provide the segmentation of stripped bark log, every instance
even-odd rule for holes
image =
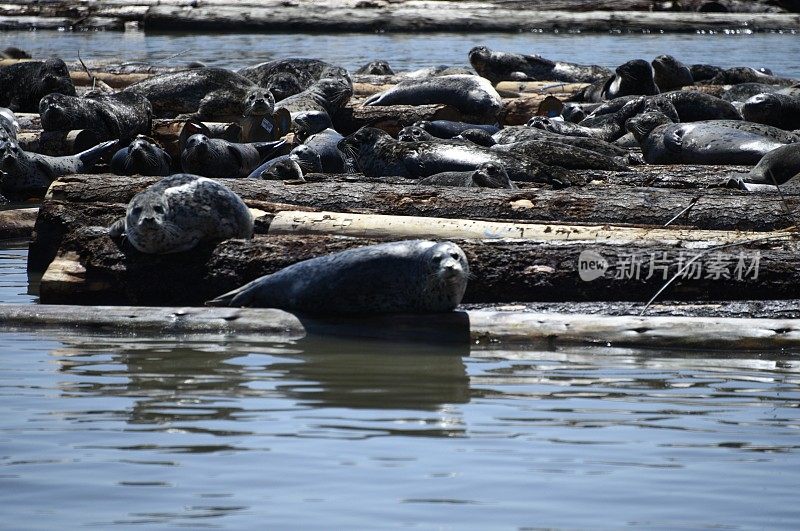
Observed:
[[[474,303],[613,300],[647,301],[690,259],[696,256],[695,266],[670,286],[665,296],[671,299],[699,301],[722,299],[787,299],[800,297],[800,245],[795,239],[758,239],[721,250],[711,242],[546,242],[510,240],[458,240],[469,260],[471,276],[464,301]],[[189,252],[170,255],[144,255],[124,243],[113,242],[104,234],[88,229],[68,235],[58,256],[45,273],[40,284],[40,298],[43,303],[194,305],[299,261],[375,242],[371,240],[326,236],[284,236],[258,237],[252,241],[228,240],[215,247],[207,246]],[[589,280],[586,275],[587,250],[606,263],[599,277]]]
[[[63,156],[76,154],[97,145],[100,141],[98,136],[94,131],[86,129],[67,131],[50,131],[22,132],[17,135],[17,139],[22,149],[51,156]]]
[[[415,106],[405,105],[383,106],[363,106],[357,104],[346,106],[338,111],[333,119],[335,128],[343,135],[349,135],[364,126],[370,126],[382,129],[394,136],[404,127],[421,120],[444,120],[463,121],[465,117],[454,108],[447,105],[423,105]]]

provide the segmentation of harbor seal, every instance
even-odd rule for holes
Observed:
[[[170,175],[171,157],[160,147],[150,142],[145,137],[137,137],[127,146],[117,151],[111,159],[110,166],[112,173],[119,175],[165,176]]]
[[[482,129],[492,135],[496,133],[500,130],[500,126],[489,124],[474,124],[466,122],[451,121],[445,120],[434,120],[430,121],[418,121],[412,125],[420,127],[437,138],[448,139],[455,137],[459,135],[466,130],[471,129]]]
[[[566,136],[540,129],[523,126],[515,126],[511,127],[506,127],[491,137],[498,144],[507,144],[516,142],[537,141],[542,139],[556,141],[560,143],[576,146],[603,154],[611,157],[628,155],[629,151],[613,144],[597,138],[589,137]]]
[[[348,250],[299,262],[270,275],[266,275],[206,303],[212,306],[234,306],[267,307],[312,314],[436,313],[449,312],[455,309],[461,301],[466,289],[469,267],[463,251],[454,243],[419,240],[408,240],[367,246]]]
[[[451,105],[463,113],[478,120],[494,122],[503,105],[501,98],[489,80],[478,76],[470,75],[447,75],[417,80],[407,80],[386,91],[374,95],[365,100],[364,105],[371,106],[444,104]]]
[[[771,85],[760,83],[743,83],[741,84],[733,85],[722,93],[721,98],[729,102],[743,102],[756,95],[761,94],[778,92],[781,88],[780,86]]]
[[[45,131],[64,131],[86,129],[95,132],[100,140],[120,139],[124,142],[130,141],[139,134],[150,134],[153,114],[151,104],[142,94],[120,92],[108,95],[97,93],[79,97],[57,94],[51,94],[42,98],[39,105],[42,126]]]
[[[766,153],[745,178],[728,180],[726,186],[746,190],[757,188],[751,185],[768,185],[772,187],[784,184],[800,173],[800,143],[795,143],[782,146]]]
[[[407,126],[400,130],[397,135],[397,140],[403,142],[430,141],[436,140],[436,138],[421,127],[416,125]]]
[[[248,208],[238,196],[223,184],[208,178],[187,174],[177,174],[162,179],[134,196],[128,204],[125,217],[114,223],[109,229],[109,236],[116,239],[124,236],[138,251],[150,254],[165,254],[186,251],[202,243],[234,238],[251,238],[253,233],[253,219]]]
[[[45,189],[57,178],[64,175],[89,172],[94,164],[107,154],[118,142],[108,141],[75,155],[58,157],[47,156],[22,150],[14,139],[8,139],[0,144],[0,189],[6,192],[39,192]]]
[[[76,91],[71,79],[66,65],[61,59],[52,58],[43,62],[37,61],[23,62],[3,67],[0,67],[0,106],[6,107],[15,112],[32,113],[38,112],[40,100],[45,96],[52,93],[57,93],[72,96],[76,96]]]
[[[8,138],[16,139],[17,134],[20,130],[20,127],[14,112],[7,108],[0,107],[0,140]]]
[[[162,118],[174,118],[178,116],[188,119],[231,122],[243,117],[250,91],[256,87],[250,80],[224,68],[206,67],[161,74],[128,86],[121,92],[139,92],[147,98],[152,105],[154,116]]]
[[[742,107],[742,114],[746,120],[776,127],[787,130],[793,130],[800,129],[800,99],[778,93],[756,95],[748,99]]]
[[[264,180],[277,180],[286,181],[305,182],[303,171],[296,159],[290,157],[286,157],[275,161],[259,173],[259,177]]]
[[[258,166],[260,162],[271,155],[284,144],[286,140],[252,143],[235,143],[220,139],[214,139],[202,134],[196,134],[189,137],[181,155],[181,166],[184,172],[212,178],[225,178],[246,177]]]
[[[624,157],[617,157],[609,156],[573,145],[562,143],[555,139],[541,139],[507,144],[496,144],[491,148],[498,151],[517,153],[551,166],[559,166],[566,169],[584,170],[589,169],[615,171],[625,171],[629,170]]]
[[[422,185],[465,187],[477,187],[494,188],[517,189],[517,187],[509,178],[507,173],[503,167],[491,162],[482,164],[475,170],[470,172],[445,172],[436,174],[419,180],[417,184]]]
[[[276,110],[285,109],[290,113],[293,122],[298,114],[309,112],[325,112],[331,117],[335,115],[336,111],[345,106],[353,94],[352,83],[347,79],[339,77],[323,78],[302,92],[288,97],[276,103]]]
[[[595,82],[577,93],[570,101],[599,102],[629,95],[655,95],[661,93],[654,79],[654,70],[650,63],[640,59],[629,61],[617,67],[614,75],[606,79]]]
[[[376,75],[380,76],[395,75],[394,70],[390,66],[388,62],[381,60],[376,60],[368,63],[359,68],[355,72],[355,74],[364,75]]]
[[[471,49],[468,54],[470,63],[478,74],[495,84],[501,81],[553,81],[590,83],[604,79],[614,74],[609,69],[596,65],[585,65],[549,60],[537,55],[519,54],[493,51],[484,46],[478,46]]]
[[[363,127],[354,133],[346,137],[340,142],[338,147],[348,159],[353,161],[357,169],[369,177],[394,176],[412,178],[421,178],[444,172],[457,171],[475,171],[482,163],[493,162],[504,168],[512,180],[519,181],[543,182],[562,187],[570,184],[565,171],[559,168],[546,166],[536,161],[514,153],[506,153],[479,146],[462,143],[452,143],[444,140],[433,142],[399,142],[380,129]]]
[[[745,121],[717,120],[675,124],[661,113],[647,112],[632,118],[628,121],[627,127],[636,137],[641,146],[647,164],[731,164],[754,165],[768,152],[784,145],[800,141],[800,136],[774,127]]]
[[[277,140],[290,131],[291,119],[287,111],[275,114],[274,110],[275,102],[273,95],[266,89],[259,87],[254,87],[248,91],[245,101],[245,109],[243,115],[238,121],[242,129],[239,140],[246,143]]]
[[[700,92],[676,90],[664,93],[654,98],[663,98],[669,101],[674,107],[680,122],[690,122],[712,120],[741,120],[741,114],[731,103],[713,95]]]
[[[318,154],[321,163],[323,173],[346,173],[348,169],[347,164],[338,147],[339,142],[343,139],[343,136],[332,128],[329,128],[312,135],[304,140],[303,144]]]
[[[294,118],[295,134],[298,139],[302,141],[315,134],[333,128],[331,117],[326,111],[306,111],[296,114]]]
[[[27,52],[19,48],[13,46],[9,46],[0,51],[0,58],[5,59],[30,59],[31,55]]]
[[[346,69],[317,59],[297,58],[288,58],[277,60],[269,61],[240,69],[238,73],[252,82],[271,91],[275,98],[276,102],[305,91],[322,79],[327,78],[338,78],[348,84],[352,85],[352,81]]]
[[[735,67],[724,70],[716,75],[711,79],[705,82],[712,85],[733,85],[743,83],[762,83],[772,85],[790,86],[799,82],[795,79],[778,77],[749,67]]]
[[[693,85],[694,81],[690,69],[676,58],[670,55],[660,55],[654,59],[651,63],[654,70],[654,76],[655,82],[661,92],[665,92],[673,90],[677,90],[685,86]]]
[[[284,161],[289,160],[294,161],[301,170],[301,175],[308,173],[323,173],[323,167],[320,155],[309,146],[301,144],[292,149],[290,153],[286,155],[282,155],[264,162],[252,171],[247,178],[272,179],[276,175],[286,174],[287,167]],[[283,168],[273,169],[276,166],[283,166]],[[293,166],[289,165],[293,170]]]

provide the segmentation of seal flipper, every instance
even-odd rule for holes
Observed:
[[[280,108],[274,112],[272,118],[277,130],[274,138],[281,138],[291,131],[292,120],[290,112],[284,108]]]
[[[112,147],[116,147],[119,141],[115,140],[110,140],[99,144],[87,150],[77,154],[76,156],[84,166],[83,169],[87,169],[90,167],[107,153]]]
[[[682,150],[682,143],[683,131],[679,128],[675,128],[670,131],[665,131],[663,137],[663,141],[665,148],[669,151],[673,153],[680,153]]]
[[[112,239],[117,239],[125,237],[125,218],[121,218],[114,222],[108,229],[108,236]]]
[[[257,150],[262,163],[273,155],[275,151],[281,147],[286,143],[286,139],[275,140],[277,141],[266,142],[262,142],[254,143],[253,145]]]
[[[243,286],[219,296],[209,301],[204,302],[206,306],[219,306],[242,307],[253,307],[256,297],[256,293],[260,287],[260,281],[264,278],[262,277]]]

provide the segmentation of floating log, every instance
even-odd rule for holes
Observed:
[[[39,208],[22,208],[18,209],[4,210],[0,211],[0,240],[11,239],[28,238],[31,236],[38,213]]]
[[[382,129],[394,136],[404,127],[421,120],[445,120],[462,121],[466,118],[456,109],[448,105],[423,105],[415,106],[405,105],[383,106],[363,106],[356,103],[347,106],[339,110],[334,117],[334,127],[343,135],[349,135],[364,126],[370,126]]]
[[[180,307],[171,308],[149,307],[50,305],[35,305],[0,305],[0,320],[3,330],[46,329],[50,327],[67,327],[126,334],[151,333],[188,335],[233,334],[243,338],[256,337],[263,341],[298,341],[310,336],[321,335],[458,344],[519,344],[547,346],[590,345],[621,347],[645,347],[657,349],[653,355],[663,355],[663,349],[773,350],[800,347],[800,327],[795,319],[748,319],[717,317],[652,317],[583,315],[524,312],[500,312],[488,310],[470,310],[434,315],[399,315],[360,317],[356,319],[312,319],[273,309],[248,309]]]
[[[86,150],[100,143],[99,137],[94,131],[86,129],[67,131],[55,131],[21,132],[16,136],[22,149],[51,156],[59,156],[72,155]]]
[[[800,297],[800,243],[783,235],[772,235],[726,246],[714,242],[594,241],[456,240],[468,257],[471,275],[464,302],[481,303],[545,301],[648,301],[673,275],[680,275],[664,294],[671,299],[696,301],[711,300],[787,299]],[[261,276],[272,273],[299,261],[372,243],[379,240],[324,236],[259,236],[250,241],[232,240],[173,255],[144,255],[123,242],[112,242],[104,231],[82,230],[69,234],[40,281],[40,299],[44,303],[196,305]]]

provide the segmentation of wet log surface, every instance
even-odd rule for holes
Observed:
[[[697,256],[696,265],[668,288],[664,298],[695,301],[724,299],[792,299],[800,297],[800,245],[795,239],[750,240],[722,250],[708,243],[688,243],[642,242],[622,245],[606,242],[537,242],[513,240],[457,240],[468,257],[471,274],[464,303],[484,303],[547,301],[648,301],[689,258]],[[157,256],[143,255],[126,243],[111,241],[106,234],[85,228],[67,235],[59,254],[42,278],[39,295],[43,303],[163,305],[196,305],[263,275],[272,273],[299,261],[376,242],[372,240],[331,236],[282,236],[258,237],[253,240],[228,240],[216,246],[205,246],[189,252]],[[579,273],[579,256],[588,249],[608,261],[604,275],[589,281]]]

